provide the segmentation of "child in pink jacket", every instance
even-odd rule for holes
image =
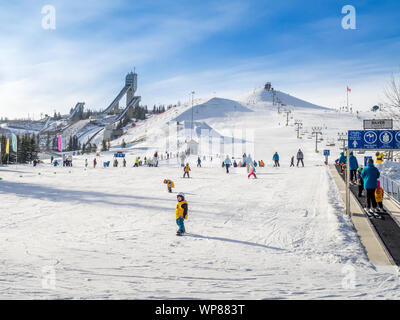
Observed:
[[[255,168],[253,164],[250,168],[250,172],[248,176],[249,179],[251,175],[253,175],[255,179],[256,178],[257,180],[257,177],[255,173]]]

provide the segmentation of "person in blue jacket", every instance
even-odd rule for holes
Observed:
[[[253,161],[250,155],[250,153],[245,159],[245,164],[247,168],[247,172],[249,173],[250,171],[250,167],[253,163]]]
[[[229,167],[230,167],[232,163],[231,160],[230,160],[228,155],[227,155],[225,160],[224,162],[226,170],[226,173],[229,173]]]
[[[338,161],[339,165],[347,163],[346,162],[346,158],[343,151],[342,153],[341,151],[340,156]]]
[[[373,209],[376,209],[377,205],[375,198],[375,190],[377,187],[377,181],[380,176],[380,174],[379,170],[375,167],[373,163],[373,159],[369,159],[366,167],[365,167],[361,173],[361,177],[364,181],[364,189],[366,190],[367,196],[367,206],[364,210],[369,210],[370,212],[374,211],[371,208],[371,202],[372,204]]]
[[[350,152],[349,159],[350,180],[350,182],[355,183],[357,178],[357,174],[358,164],[357,158],[353,155],[353,152]]]
[[[279,160],[279,156],[277,152],[275,152],[274,156],[273,154],[274,167],[280,167]]]

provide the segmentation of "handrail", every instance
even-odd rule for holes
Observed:
[[[400,182],[395,181],[383,175],[380,176],[381,186],[382,188],[388,197],[392,199],[396,204],[400,206]]]

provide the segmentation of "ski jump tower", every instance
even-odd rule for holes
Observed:
[[[138,96],[134,96],[137,89],[137,73],[131,72],[126,75],[125,81],[125,85],[120,92],[109,106],[103,113],[104,116],[111,115],[118,115],[114,122],[120,121],[122,119],[127,115],[131,117],[133,113],[133,110],[139,103],[142,97]],[[122,110],[120,109],[119,104],[122,99],[125,94],[126,96],[126,107]]]

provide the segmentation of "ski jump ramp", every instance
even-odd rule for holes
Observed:
[[[119,121],[124,118],[128,111],[135,107],[140,103],[141,97],[135,96],[135,93],[137,89],[137,73],[130,72],[126,77],[125,81],[125,85],[116,97],[106,109],[103,113],[103,117],[113,114],[118,114],[114,121],[115,122]],[[126,96],[126,106],[122,112],[118,105],[124,96]]]
[[[85,103],[83,102],[78,102],[73,110],[73,111],[69,117],[66,119],[70,121],[70,120],[74,119],[74,117],[79,113],[77,112],[82,112],[84,108]]]

